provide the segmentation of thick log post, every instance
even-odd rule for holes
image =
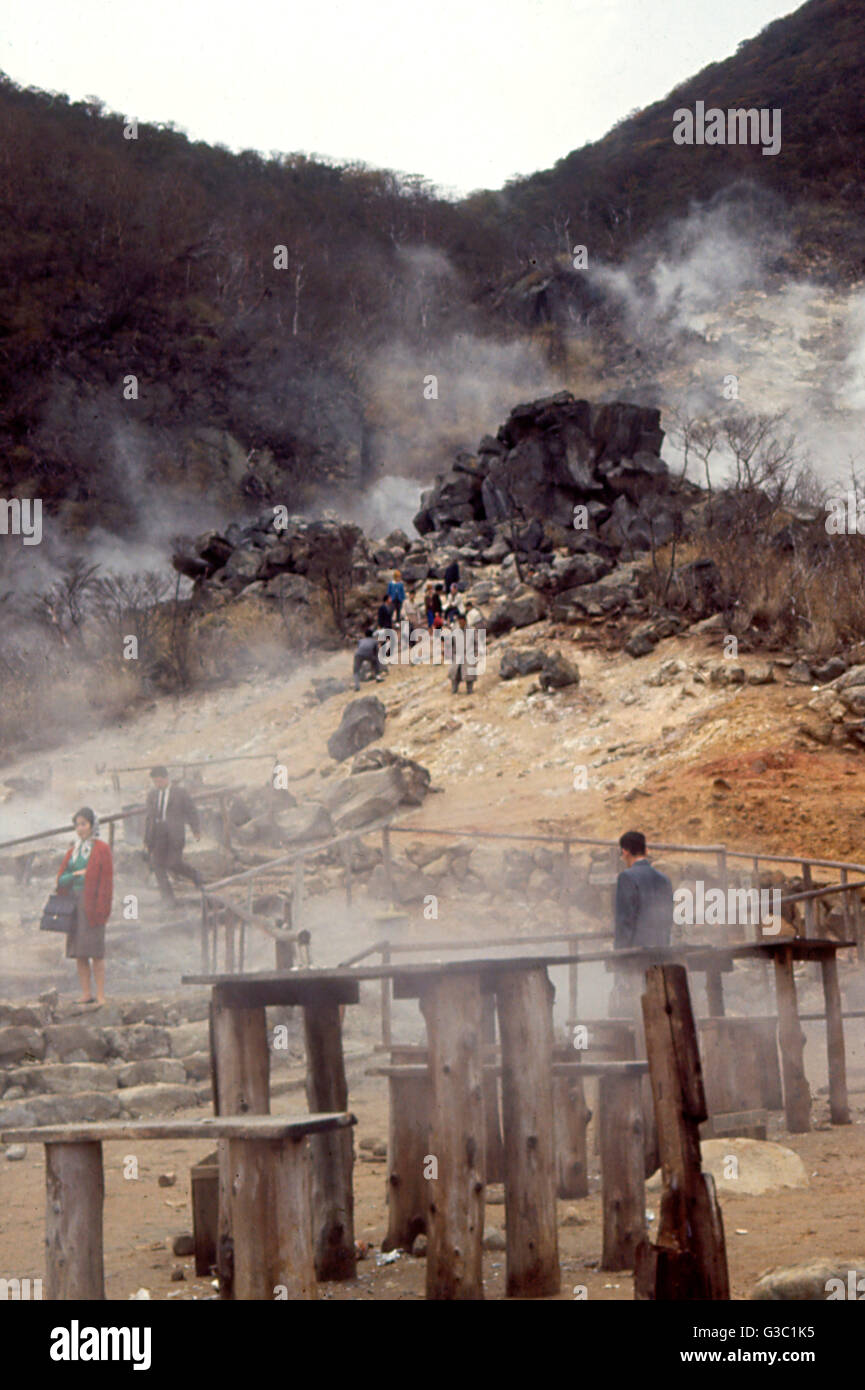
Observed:
[[[552,1087],[553,1024],[552,1019],[553,990],[545,968],[502,971],[496,983],[502,1050],[503,1077],[502,1081],[505,1169],[507,1296],[548,1296],[560,1290],[556,1210],[556,1173]]]
[[[838,977],[837,958],[834,953],[821,960],[821,966],[826,1018],[830,1113],[832,1124],[850,1124],[851,1120],[848,1102],[845,1049],[841,1000]]]
[[[676,964],[649,968],[643,1006],[648,1059],[658,1127],[663,1186],[656,1244],[641,1243],[635,1255],[635,1297],[639,1299],[729,1300],[729,1282],[722,1220],[711,1176],[702,1172],[698,1125],[707,1118],[701,1066],[685,968]]]
[[[779,1044],[781,1056],[786,1122],[789,1132],[805,1132],[810,1130],[810,1114],[811,1096],[804,1069],[804,1037],[799,1017],[793,968],[792,948],[787,947],[775,952],[774,959]]]
[[[604,1270],[634,1269],[636,1248],[646,1237],[644,1178],[644,1127],[641,1076],[601,1075],[599,1090],[599,1119],[603,1204],[603,1250],[600,1268]]]
[[[320,1281],[337,1281],[355,1278],[356,1269],[353,1197],[353,1142],[351,1129],[344,1129],[310,1136],[313,1159],[313,1199],[316,1273]],[[307,1098],[310,1112],[341,1112],[347,1109],[348,1089],[345,1071],[339,1003],[323,1001],[305,1006],[304,1013],[307,1059]]]
[[[483,1091],[485,1126],[485,1180],[487,1184],[503,1182],[504,1174],[504,1156],[500,1115],[498,1078],[494,1070],[485,1069],[483,1073]],[[489,992],[482,996],[482,1041],[487,1048],[496,1044],[496,1019],[495,996]]]
[[[426,1299],[483,1299],[482,1256],[485,1181],[484,1124],[481,1061],[481,985],[476,975],[443,975],[425,984],[419,1001],[427,1024],[432,1105],[430,1133],[430,1155],[436,1159],[437,1175],[429,1180],[426,1279]]]
[[[105,1300],[103,1257],[103,1211],[104,1189],[102,1146],[100,1142],[46,1143],[45,1148],[46,1195],[46,1298],[54,1301]]]
[[[238,1300],[307,1300],[317,1298],[313,1248],[310,1157],[307,1140],[302,1138],[278,1141],[226,1140],[230,1175],[230,1217],[234,1240],[234,1298]]]
[[[264,1007],[238,1008],[230,1006],[218,986],[214,989],[210,1018],[215,1110],[218,1115],[270,1114],[269,1070],[270,1062]],[[217,1261],[221,1298],[231,1298],[233,1294],[233,1253],[230,1217],[230,1173],[227,1141],[221,1139],[219,1146],[220,1187],[219,1194],[219,1234]]]
[[[583,1078],[554,1076],[552,1081],[554,1116],[557,1194],[559,1198],[580,1198],[588,1195],[587,1125],[592,1114],[586,1103]]]
[[[384,1253],[397,1248],[409,1251],[416,1236],[426,1231],[430,1181],[424,1176],[425,1161],[430,1152],[430,1119],[432,1107],[432,1094],[428,1070],[424,1076],[389,1076],[389,1117],[387,1194],[388,1228],[382,1247]]]
[[[722,972],[719,965],[708,965],[705,976],[708,1012],[712,1016],[723,1017],[725,1013]]]

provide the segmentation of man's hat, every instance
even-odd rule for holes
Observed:
[[[168,777],[168,772],[166,767],[162,765],[157,765],[151,769],[150,776],[152,779]]]

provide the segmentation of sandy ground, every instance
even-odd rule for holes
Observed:
[[[809,1175],[809,1186],[755,1197],[723,1196],[722,1205],[733,1299],[745,1298],[765,1269],[827,1255],[843,1260],[865,1257],[865,1211],[861,1199],[861,1176],[865,1158],[865,1088],[851,1096],[854,1123],[847,1127],[829,1127],[825,1101],[814,1105],[815,1130],[805,1135],[778,1134],[778,1140],[801,1156]],[[189,1166],[205,1155],[202,1143],[151,1143],[135,1148],[118,1143],[104,1146],[106,1179],[105,1222],[106,1293],[109,1298],[125,1300],[144,1287],[154,1299],[215,1298],[211,1280],[195,1278],[193,1259],[179,1259],[171,1253],[172,1236],[191,1229]],[[382,1140],[387,1134],[387,1096],[384,1081],[362,1075],[365,1064],[352,1067],[350,1104],[357,1116],[355,1182],[356,1238],[371,1245],[366,1258],[359,1263],[357,1282],[321,1286],[320,1296],[335,1299],[423,1299],[425,1261],[405,1254],[389,1265],[376,1263],[386,1228],[385,1161],[372,1159],[358,1146],[363,1139]],[[32,1278],[43,1275],[44,1169],[41,1147],[31,1146],[23,1162],[0,1162],[0,1271]],[[602,1243],[600,1185],[595,1155],[588,1198],[558,1203],[562,1287],[559,1299],[574,1299],[574,1286],[583,1285],[590,1300],[631,1300],[633,1288],[630,1272],[599,1271]],[[485,1297],[504,1298],[504,1253],[490,1252],[484,1255]],[[505,1229],[501,1190],[493,1188],[486,1210],[486,1231]],[[138,1180],[124,1178],[124,1160],[133,1154],[138,1158]],[[166,1171],[178,1174],[175,1187],[158,1188],[157,1177]],[[647,1192],[647,1210],[658,1214],[658,1196]],[[171,1280],[176,1270],[183,1270],[183,1282]]]

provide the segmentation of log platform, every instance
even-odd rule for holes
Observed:
[[[310,1158],[306,1138],[344,1131],[356,1122],[348,1112],[295,1117],[247,1116],[209,1117],[197,1120],[111,1121],[4,1130],[0,1138],[4,1143],[44,1143],[46,1161],[46,1297],[50,1300],[104,1300],[103,1223],[104,1180],[102,1142],[191,1139],[218,1140],[227,1146],[229,1212],[233,1243],[233,1290],[236,1300],[312,1299],[317,1296],[313,1241]]]

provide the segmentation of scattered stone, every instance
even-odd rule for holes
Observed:
[[[544,656],[543,663],[539,678],[539,683],[544,690],[559,689],[578,684],[580,679],[579,671],[576,665],[557,652],[550,652]]]
[[[756,685],[763,685],[775,682],[774,670],[771,663],[760,663],[751,667],[748,673],[747,680],[749,684]]]
[[[638,658],[647,655],[653,651],[658,639],[645,629],[636,629],[625,643],[625,651],[634,658]]]
[[[26,1146],[22,1144],[14,1144],[7,1147],[5,1151],[5,1158],[9,1161],[22,1161],[26,1156]]]
[[[499,674],[501,679],[508,680],[539,672],[544,664],[544,654],[537,649],[516,650],[506,646],[502,651],[500,661]]]
[[[865,1259],[861,1255],[844,1261],[828,1256],[821,1256],[801,1265],[775,1267],[765,1272],[756,1283],[749,1297],[754,1301],[827,1301],[833,1291],[837,1297],[850,1297],[849,1289],[852,1283],[855,1298],[862,1297],[855,1288],[859,1279],[865,1277]],[[836,1284],[827,1288],[830,1280],[840,1281],[841,1288]]]
[[[168,1172],[158,1175],[158,1186],[162,1188],[167,1188],[175,1186],[177,1182],[177,1174],[174,1172]]]
[[[176,1266],[172,1269],[171,1276],[171,1282],[181,1282],[185,1281],[185,1273],[181,1266]]]
[[[494,1252],[501,1252],[506,1250],[506,1239],[504,1234],[498,1229],[493,1229],[484,1234],[482,1245],[484,1250]]]
[[[813,678],[811,668],[808,662],[800,659],[793,662],[787,673],[788,680],[795,683],[804,684],[811,684]]]
[[[411,1253],[414,1258],[423,1258],[427,1256],[428,1240],[426,1234],[420,1232],[414,1239],[411,1248]]]
[[[340,762],[358,752],[368,744],[381,737],[384,731],[386,719],[385,705],[373,695],[352,700],[345,708],[340,725],[328,741],[328,751],[331,757]]]
[[[192,1233],[184,1232],[174,1237],[172,1243],[172,1251],[174,1255],[181,1258],[190,1256],[194,1254],[194,1239]]]
[[[0,1027],[0,1066],[10,1066],[29,1060],[40,1060],[46,1055],[46,1038],[38,1028],[16,1025]],[[50,1028],[45,1032],[51,1032]]]

